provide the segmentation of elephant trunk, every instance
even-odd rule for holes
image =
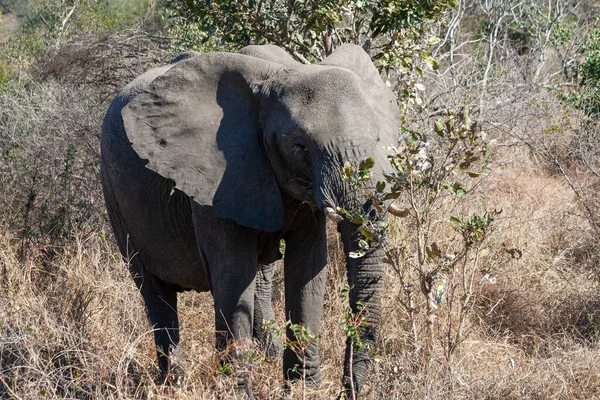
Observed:
[[[381,313],[381,295],[384,285],[384,267],[383,263],[385,252],[382,246],[376,246],[369,250],[362,258],[352,258],[349,254],[359,249],[358,241],[363,238],[357,225],[344,220],[339,226],[346,256],[348,284],[351,288],[349,295],[350,305],[356,316],[360,303],[364,304],[364,310],[362,314],[364,323],[360,328],[360,339],[363,346],[360,350],[353,344],[351,338],[347,339],[343,381],[347,394],[347,398],[352,398],[350,391],[359,392],[367,377],[372,361],[372,350],[374,350],[379,329]]]

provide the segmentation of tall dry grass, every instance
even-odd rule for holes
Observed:
[[[574,213],[570,196],[561,179],[531,168],[498,170],[488,182],[486,192],[494,206],[504,209],[496,230],[497,239],[522,250],[524,256],[496,265],[497,284],[485,286],[469,323],[470,334],[450,363],[446,359],[443,346],[436,342],[431,362],[423,366],[407,348],[407,333],[403,328],[407,317],[397,303],[402,290],[393,272],[388,270],[381,333],[372,375],[364,389],[364,399],[484,398],[489,399],[588,399],[600,396],[600,353],[598,343],[598,283],[591,265],[574,265],[590,251],[583,219]],[[225,398],[232,397],[233,379],[217,373],[217,356],[213,348],[213,314],[210,295],[187,292],[180,296],[182,335],[180,362],[187,374],[182,388],[165,388],[156,385],[157,374],[151,329],[145,317],[142,301],[109,235],[98,233],[75,237],[72,245],[62,247],[50,261],[42,254],[21,261],[11,233],[4,233],[0,240],[0,303],[7,305],[0,310],[0,393],[3,398],[29,399],[48,398]],[[338,394],[345,338],[339,322],[343,309],[339,295],[344,283],[343,257],[337,236],[332,229],[329,237],[330,261],[321,337],[324,383],[320,390],[308,392],[308,398],[332,398]],[[301,398],[302,386],[283,383],[280,360],[268,360],[256,349],[253,377],[254,391],[259,399]],[[281,268],[275,284],[274,297],[278,323],[284,323]],[[440,304],[440,318],[444,318],[444,303]]]

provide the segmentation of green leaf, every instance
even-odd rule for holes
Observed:
[[[460,197],[462,197],[466,196],[467,192],[459,183],[453,183],[450,187],[451,192],[456,195]]]
[[[440,42],[441,41],[441,37],[437,35],[433,35],[435,36],[432,36],[425,41],[425,43],[427,46],[431,46],[432,45]]]
[[[349,257],[354,259],[363,257],[366,253],[364,250],[358,250],[360,251],[353,252],[349,252]]]
[[[452,217],[454,216],[450,217],[450,221],[457,224],[462,225],[462,222],[456,217]]]
[[[375,237],[374,233],[370,231],[370,230],[363,226],[362,225],[359,229],[361,233],[366,239],[370,241],[374,241]]]
[[[437,60],[430,56],[427,56],[422,59],[434,70],[437,70],[439,67],[439,63]]]
[[[367,170],[371,169],[374,165],[375,161],[373,157],[368,157],[368,158],[362,161],[359,165],[359,170]]]
[[[435,129],[434,127],[435,132],[439,134],[441,136],[443,136],[444,128],[441,122],[440,121],[436,121],[435,124]]]

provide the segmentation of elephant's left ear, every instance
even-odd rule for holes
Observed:
[[[346,68],[352,71],[362,78],[367,96],[372,104],[378,120],[380,123],[379,141],[382,146],[396,146],[398,141],[399,113],[396,97],[390,88],[383,82],[377,69],[369,56],[362,47],[352,44],[344,44],[338,48],[329,56],[320,63],[322,65],[328,65]]]
[[[122,111],[124,126],[131,144],[140,157],[148,161],[146,167],[175,182],[176,186],[199,204],[213,206],[219,216],[231,219],[241,225],[266,231],[279,231],[283,224],[283,206],[280,192],[273,173],[262,149],[258,122],[260,105],[250,89],[252,82],[265,80],[270,72],[281,67],[277,64],[245,55],[225,53],[207,53],[179,61],[153,81],[146,90],[136,95]]]

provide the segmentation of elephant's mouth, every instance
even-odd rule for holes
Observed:
[[[311,205],[314,201],[313,197],[314,193],[313,184],[309,179],[302,177],[295,177],[290,179],[284,184],[283,189],[294,198],[303,202],[311,203]]]
[[[311,204],[316,203],[313,197],[314,193],[314,189],[311,181],[302,177],[296,177],[287,181],[284,186],[284,190],[293,197],[301,201]],[[336,223],[343,221],[343,217],[337,213],[335,206],[332,205],[332,202],[326,201],[322,208],[325,215],[328,219]]]

